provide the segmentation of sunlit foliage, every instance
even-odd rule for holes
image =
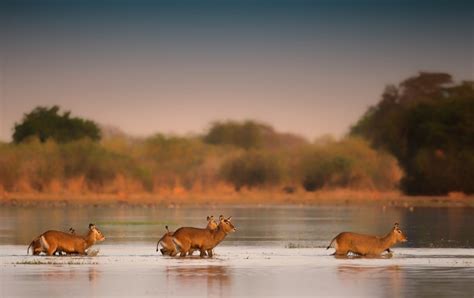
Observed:
[[[390,190],[395,188],[400,178],[400,171],[393,157],[370,148],[367,142],[357,138],[345,138],[337,141],[330,137],[320,139],[312,143],[299,136],[275,131],[272,127],[254,121],[215,123],[205,135],[181,136],[157,134],[147,138],[133,138],[113,128],[105,128],[104,138],[99,142],[86,138],[65,142],[49,137],[43,140],[36,136],[31,136],[19,143],[0,144],[0,189],[16,192],[28,191],[43,192],[74,191],[79,192],[110,193],[131,192],[135,191],[177,193],[184,191],[213,191],[219,187],[240,191],[244,189],[272,189],[289,193],[301,190],[312,191],[321,189],[344,188],[379,190]]]
[[[395,188],[401,176],[401,173],[394,158],[388,154],[371,149],[368,143],[358,138],[347,138],[340,141],[330,140],[326,140],[322,143],[317,143],[307,148],[301,158],[299,167],[300,171],[301,182],[304,188],[308,191],[312,191],[325,188],[339,187],[361,189],[386,190]]]
[[[472,181],[474,177],[474,82],[463,82],[457,85],[453,84],[451,76],[443,73],[422,73],[404,81],[398,86],[388,86],[379,103],[368,110],[350,132],[354,135],[360,135],[370,140],[374,147],[384,149],[396,156],[405,173],[402,183],[402,189],[409,194],[419,194],[440,195],[455,191],[474,193],[474,185]]]

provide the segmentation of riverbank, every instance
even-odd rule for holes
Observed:
[[[356,191],[344,189],[338,190],[328,190],[313,192],[305,192],[285,193],[280,191],[258,190],[236,192],[196,193],[178,193],[156,194],[146,193],[126,194],[122,193],[116,194],[103,194],[91,193],[83,194],[53,193],[5,193],[0,196],[0,206],[66,206],[71,205],[76,206],[99,206],[103,205],[116,206],[128,205],[133,206],[160,206],[175,208],[180,206],[205,205],[322,205],[377,205],[389,207],[397,206],[409,208],[420,207],[474,207],[474,196],[469,196],[458,194],[452,194],[448,196],[407,196],[397,192]]]

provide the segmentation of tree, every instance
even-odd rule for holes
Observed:
[[[421,73],[417,76],[410,78],[402,82],[398,87],[392,86],[386,89],[379,103],[375,106],[370,108],[351,130],[351,134],[362,136],[369,140],[374,147],[384,149],[392,153],[398,160],[405,173],[401,183],[402,189],[409,194],[442,195],[452,191],[461,191],[467,193],[474,193],[474,187],[472,183],[474,176],[474,84],[470,82],[463,82],[457,85],[452,84],[452,79],[449,74],[439,73]]]
[[[70,116],[70,112],[66,111],[61,116],[59,113],[60,108],[56,105],[50,108],[46,107],[37,107],[29,113],[25,114],[21,123],[15,123],[13,137],[13,142],[18,143],[35,136],[42,142],[44,142],[50,138],[60,143],[64,143],[84,138],[90,138],[91,140],[98,141],[101,137],[100,129],[98,128],[97,124],[92,121]]]
[[[219,122],[214,123],[204,139],[206,143],[217,145],[231,145],[245,149],[258,148],[262,146],[263,139],[262,135],[264,130],[272,129],[264,125],[249,121],[242,123],[231,121],[223,123]]]
[[[213,123],[210,129],[203,139],[205,143],[216,145],[229,145],[245,149],[246,150],[266,148],[267,149],[286,149],[298,147],[307,143],[305,139],[299,136],[287,133],[276,132],[273,127],[265,124],[249,120],[244,122],[231,121],[223,122],[217,122]]]
[[[277,184],[282,179],[282,167],[275,156],[266,154],[264,152],[252,151],[247,151],[236,158],[227,160],[222,166],[220,170],[221,174],[225,180],[234,185],[235,190],[239,191],[242,187],[246,187],[250,188],[260,186]]]

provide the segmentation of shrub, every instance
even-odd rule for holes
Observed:
[[[382,152],[377,152],[369,147],[367,143],[361,139],[353,138],[346,138],[340,141],[326,140],[322,143],[318,143],[311,146],[302,155],[299,166],[300,170],[300,177],[302,186],[308,191],[314,191],[326,187],[339,187],[383,189],[391,189],[396,186],[400,177],[398,167],[395,160],[390,156]]]
[[[251,188],[256,186],[273,185],[281,181],[282,173],[282,168],[275,156],[255,151],[243,152],[239,157],[228,159],[222,166],[220,171],[223,178],[234,185],[234,188],[238,191],[244,186]]]

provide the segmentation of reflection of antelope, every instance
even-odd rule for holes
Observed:
[[[37,238],[40,242],[41,246],[41,251],[45,253],[50,256],[54,254],[55,251],[61,251],[67,254],[76,254],[85,255],[87,249],[98,241],[102,241],[106,239],[105,238],[99,229],[93,224],[89,224],[89,232],[85,236],[81,236],[69,234],[64,232],[51,230],[44,233]]]
[[[177,253],[176,248],[172,240],[172,237],[174,233],[169,231],[168,226],[165,226],[165,227],[167,231],[160,239],[157,243],[157,246],[156,251],[160,250],[161,251],[162,255],[166,255],[175,256]],[[206,221],[207,219],[207,224],[206,229],[213,230],[217,228],[218,224],[214,218],[214,216],[210,215],[212,216],[207,216]],[[194,251],[195,250],[191,250],[190,249],[189,253],[191,256]],[[161,244],[162,248],[158,249]]]
[[[32,251],[33,255],[38,255],[43,251],[41,245],[40,240],[40,236],[39,236],[33,240],[28,247],[27,252],[28,255],[30,247],[32,247]],[[70,234],[74,235],[76,234],[75,229],[74,230],[71,226],[69,229]],[[54,252],[54,254],[58,253],[59,254],[63,254],[61,253],[63,252],[58,250]]]
[[[216,263],[212,265],[186,266],[166,266],[163,268],[168,283],[173,284],[178,284],[182,286],[199,285],[205,285],[207,294],[210,293],[209,296],[213,296],[224,297],[228,296],[228,290],[232,284],[232,274],[228,271],[230,270],[229,266]]]
[[[386,251],[390,252],[390,247],[399,242],[406,242],[407,238],[404,233],[400,230],[398,222],[394,226],[388,234],[382,237],[360,234],[349,232],[344,232],[337,235],[331,242],[327,248],[328,249],[334,245],[336,250],[334,255],[346,255],[350,252],[364,256],[369,255],[379,255],[383,252]]]
[[[207,251],[208,257],[213,257],[212,249],[220,243],[228,234],[236,231],[236,229],[231,222],[231,217],[226,219],[221,215],[219,218],[219,224],[217,229],[213,230],[185,227],[178,229],[173,235],[172,239],[177,248],[180,253],[180,257],[184,257],[192,249],[196,249],[200,250],[200,256],[204,257]]]

